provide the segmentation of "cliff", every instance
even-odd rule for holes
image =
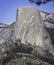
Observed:
[[[26,65],[54,65],[54,45],[52,44],[54,41],[54,37],[53,33],[54,35],[54,29],[53,31],[54,27],[54,21],[53,17],[54,19],[54,14],[52,14],[40,11],[32,7],[21,7],[23,8],[18,8],[17,11],[16,18],[16,22],[14,22],[11,24],[7,26],[8,25],[3,24],[1,25],[0,23],[0,41],[3,41],[1,42],[0,43],[0,64],[3,65],[23,65],[21,64]]]

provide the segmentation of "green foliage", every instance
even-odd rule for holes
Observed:
[[[17,57],[22,57],[22,54],[16,54],[19,53],[31,54],[32,49],[33,50],[30,44],[26,45],[27,44],[22,43],[20,39],[16,40],[13,44],[13,42],[9,40],[8,42],[5,42],[7,48],[6,49],[3,54],[6,54],[7,56],[8,57],[3,56],[0,61],[1,61],[1,64],[4,65],[10,61],[12,60],[10,59],[13,59]]]
[[[32,53],[33,54],[35,59],[37,58],[41,59],[41,60],[51,64],[54,65],[54,60],[48,57],[44,57],[46,56],[40,54],[37,50],[33,50]]]
[[[38,5],[45,4],[48,2],[49,2],[53,1],[54,3],[54,0],[28,0],[32,3],[34,3]]]
[[[43,62],[46,62],[51,64],[54,65],[54,60],[53,59],[49,59],[49,58],[43,56],[39,53],[39,51],[37,50],[36,46],[30,44],[29,42],[26,46],[26,43],[22,43],[20,39],[17,40],[14,43],[12,41],[9,40],[8,42],[5,42],[6,45],[6,49],[3,54],[4,54],[4,56],[1,57],[0,61],[1,65],[5,65],[10,62],[13,59],[14,60],[15,58],[23,58],[23,57],[30,58],[29,61],[26,60],[26,64],[25,65],[40,65],[43,64],[44,65]],[[8,56],[5,56],[5,54]],[[35,60],[35,63],[33,61]],[[39,61],[39,60],[42,60],[42,61]],[[38,58],[39,60],[36,59]],[[32,59],[33,61],[30,60]],[[38,61],[36,62],[36,61]],[[42,61],[44,61],[42,62]],[[25,58],[24,58],[25,59]],[[33,62],[33,63],[32,63]],[[42,63],[41,62],[42,62]]]

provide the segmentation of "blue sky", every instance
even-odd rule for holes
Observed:
[[[4,23],[9,24],[15,21],[16,19],[16,12],[17,8],[27,6],[32,6],[40,10],[47,12],[53,12],[54,14],[54,5],[51,1],[51,3],[44,4],[46,5],[42,4],[41,6],[34,5],[36,4],[32,4],[27,0],[0,0],[0,23]]]

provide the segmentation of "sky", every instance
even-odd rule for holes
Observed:
[[[39,10],[46,11],[44,12],[54,13],[54,3],[52,2],[46,3],[48,4],[43,4],[39,6],[35,5],[36,4],[32,4],[27,0],[0,0],[0,23],[10,24],[11,23],[16,21],[16,14],[17,8],[21,7],[30,6],[31,6]]]

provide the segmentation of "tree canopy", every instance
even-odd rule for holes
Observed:
[[[52,2],[50,1],[54,2],[54,0],[29,0],[29,2],[34,3],[38,5],[45,4],[48,2]]]

